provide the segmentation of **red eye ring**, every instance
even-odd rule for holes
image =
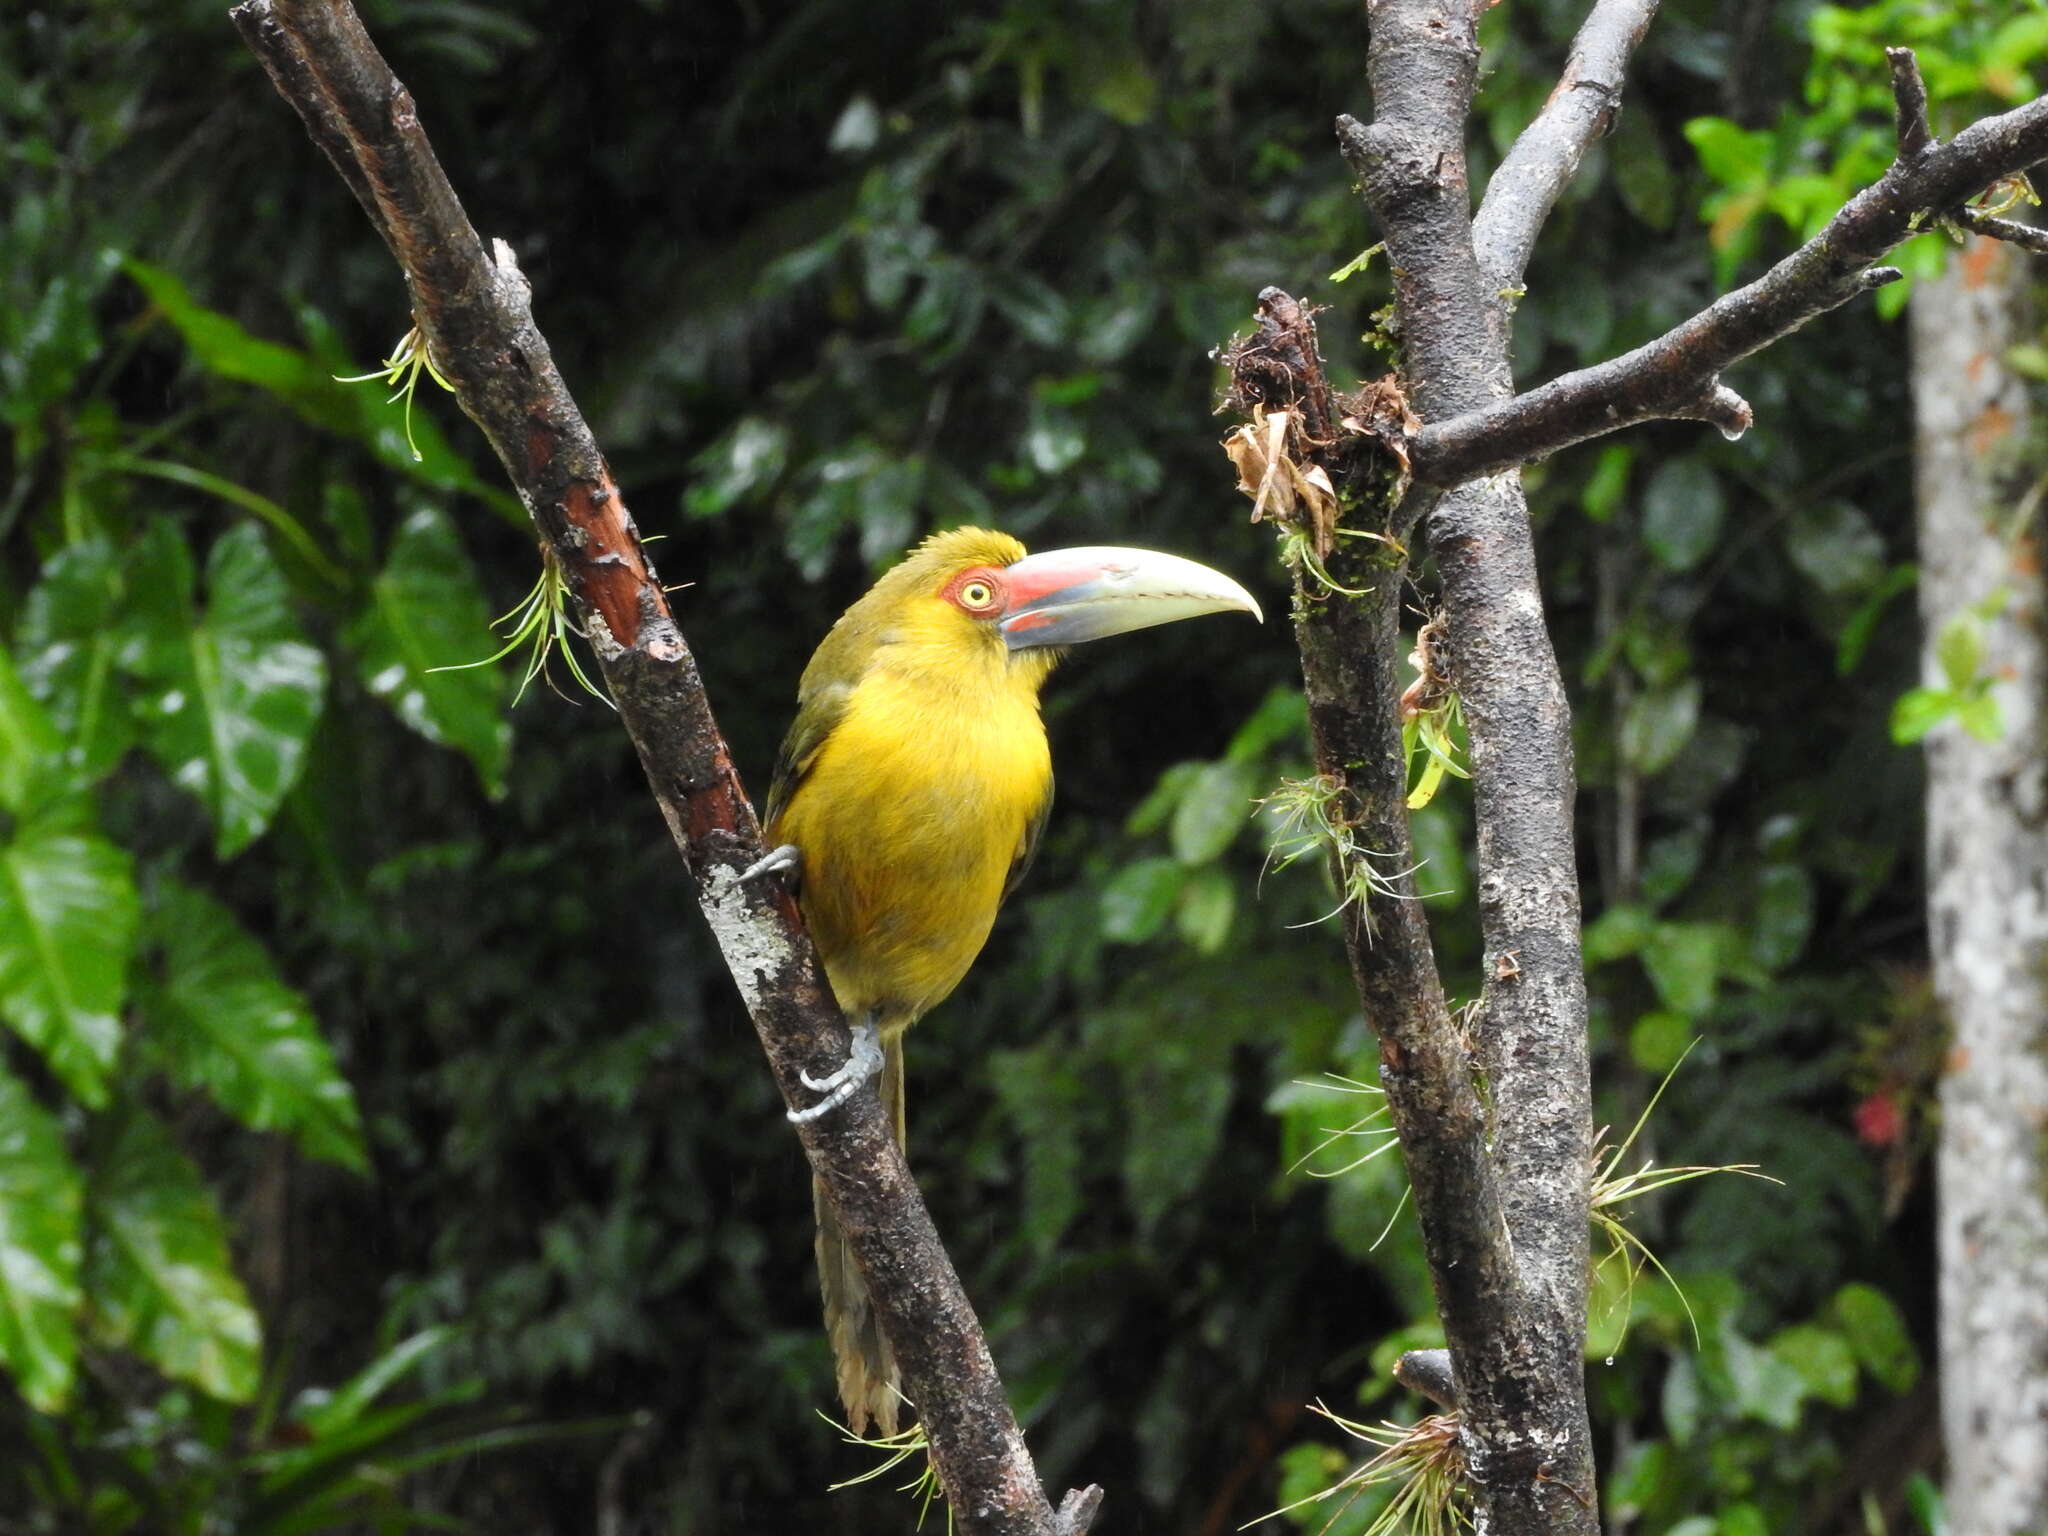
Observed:
[[[985,618],[1001,611],[1006,602],[1006,589],[999,572],[990,567],[977,567],[964,572],[953,579],[941,595],[946,600],[972,617]]]

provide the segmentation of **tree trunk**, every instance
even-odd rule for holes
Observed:
[[[2022,456],[2030,426],[2026,389],[2004,362],[2006,350],[2028,336],[2025,258],[2011,247],[1977,239],[1912,304],[1924,674],[1930,687],[1949,687],[1963,629],[1981,626],[1981,662],[2002,726],[1993,740],[1979,740],[1951,716],[1927,736],[1929,929],[1936,994],[1953,1033],[1943,1088],[1939,1159],[1940,1369],[1950,1531],[1956,1536],[2011,1536],[2048,1531],[2048,1045],[2048,781],[2043,762],[2044,637],[2038,506]]]

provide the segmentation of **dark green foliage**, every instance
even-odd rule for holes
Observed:
[[[7,1403],[0,1529],[82,1531],[78,1486],[120,1503],[185,1472],[210,1510],[291,1478],[280,1423],[365,1464],[411,1470],[406,1507],[505,1529],[886,1530],[912,1517],[888,1491],[823,1492],[860,1468],[810,1412],[828,1402],[802,1163],[624,740],[604,709],[452,667],[497,648],[483,624],[533,582],[533,543],[466,421],[430,387],[404,425],[363,373],[407,326],[401,283],[358,212],[211,4],[14,15],[0,27],[10,193],[0,233],[0,415],[10,432],[0,514],[0,919],[0,1244],[10,1256],[0,1347],[21,1397]],[[934,523],[990,520],[1035,543],[1156,543],[1236,571],[1279,612],[1285,580],[1219,452],[1210,362],[1267,282],[1317,299],[1333,377],[1385,369],[1363,338],[1388,294],[1383,266],[1328,282],[1371,238],[1327,134],[1335,112],[1364,109],[1357,7],[1321,0],[955,6],[565,7],[365,6],[482,231],[514,242],[546,328],[663,568],[744,771],[759,792],[807,650],[880,564]],[[1903,1477],[1856,1449],[1927,1343],[1926,1201],[1885,1223],[1876,1164],[1849,1132],[1860,1050],[1917,963],[1918,764],[1885,734],[1912,667],[1903,341],[1854,306],[1740,370],[1762,425],[1737,445],[1676,424],[1587,448],[1531,471],[1547,585],[1576,711],[1599,1092],[1620,1127],[1697,1037],[1642,1142],[1661,1164],[1758,1162],[1786,1184],[1707,1178],[1628,1213],[1679,1282],[1601,1272],[1592,1362],[1611,1509],[1685,1536],[1784,1529]],[[1428,1285],[1394,1156],[1343,1173],[1370,1099],[1299,1081],[1375,1075],[1315,856],[1275,869],[1273,789],[1308,772],[1296,661],[1279,622],[1255,638],[1187,625],[1074,659],[1048,696],[1062,794],[1037,867],[963,991],[913,1036],[914,1157],[1052,1481],[1103,1480],[1120,1531],[1224,1530],[1341,1473],[1348,1450],[1300,1405],[1400,1415],[1384,1366],[1430,1333]],[[1837,163],[1882,126],[1882,58],[1836,19],[1825,67],[1879,94],[1818,103],[1825,143],[1799,125],[1809,6],[1730,31],[1721,7],[1675,3],[1650,35],[1635,99],[1561,205],[1517,305],[1517,371],[1531,379],[1634,345],[1686,315],[1822,205],[1731,207],[1786,164]],[[1543,101],[1581,7],[1547,0],[1490,13],[1479,170]],[[1478,992],[1467,788],[1449,781],[1415,826],[1451,989]],[[407,1459],[391,1436],[464,1401],[608,1427],[522,1456]],[[419,1403],[381,1405],[385,1374],[280,1419],[275,1405],[427,1327]],[[501,1444],[464,1419],[433,1445]]]

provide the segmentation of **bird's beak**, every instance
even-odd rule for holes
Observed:
[[[1192,561],[1160,552],[1114,547],[1083,547],[1033,554],[1006,567],[1003,573],[1010,600],[999,625],[1009,649],[1062,647],[1211,612],[1242,609],[1263,621],[1259,605],[1243,587],[1229,577]]]

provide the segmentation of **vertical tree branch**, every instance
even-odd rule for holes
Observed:
[[[1569,709],[1544,620],[1525,500],[1516,473],[1453,489],[1432,510],[1427,530],[1443,584],[1452,676],[1469,722],[1478,827],[1479,896],[1487,975],[1474,1029],[1494,1114],[1493,1162],[1519,1274],[1514,1307],[1481,1337],[1462,1337],[1445,1317],[1461,1399],[1478,1523],[1482,1531],[1593,1533],[1598,1527],[1583,1372],[1591,1109],[1575,851]],[[1474,6],[1434,0],[1379,0],[1370,7],[1373,124],[1339,119],[1338,138],[1387,239],[1410,392],[1426,420],[1475,409],[1511,393],[1504,314],[1474,249],[1462,142],[1478,56]]]
[[[412,99],[392,74],[346,0],[248,0],[230,13],[238,29],[370,216],[406,275],[414,319],[462,408],[482,428],[574,593],[610,689],[787,1102],[808,1103],[798,1072],[830,1069],[846,1057],[848,1036],[792,899],[772,886],[742,887],[735,875],[760,852],[759,828],[708,704],[695,664],[607,466],[531,318],[527,286],[502,241],[487,254],[422,131]],[[930,1435],[932,1458],[959,1530],[1021,1536],[1075,1536],[1089,1528],[1101,1491],[1070,1493],[1057,1515],[1045,1498],[976,1319],[872,1093],[796,1130],[871,1288],[878,1316]]]

